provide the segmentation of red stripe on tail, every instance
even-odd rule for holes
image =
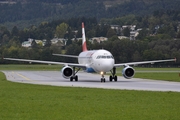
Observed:
[[[82,49],[83,51],[87,51],[86,39],[85,34],[84,23],[82,23]]]

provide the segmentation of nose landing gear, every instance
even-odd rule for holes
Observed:
[[[105,82],[104,73],[105,72],[101,72],[102,78],[101,77],[101,82]]]
[[[101,79],[101,82],[105,82],[104,74]]]

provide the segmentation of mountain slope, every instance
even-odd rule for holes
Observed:
[[[0,23],[11,22],[26,20],[26,21],[39,19],[39,21],[44,20],[50,18],[52,21],[52,19],[56,19],[63,18],[63,19],[75,17],[94,17],[98,19],[99,20],[102,18],[107,18],[118,17],[130,14],[143,15],[152,14],[154,11],[159,10],[179,10],[180,0],[172,0],[174,1],[166,0],[90,0],[92,1],[86,0],[37,0],[24,0],[11,0],[11,1],[16,3],[10,4],[11,3],[8,4],[7,0],[1,0],[0,3]],[[6,1],[7,2],[6,4],[2,3]]]

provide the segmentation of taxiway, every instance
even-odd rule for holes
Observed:
[[[26,83],[31,84],[39,84],[43,85],[60,86],[79,87],[97,88],[112,89],[134,90],[154,91],[167,91],[180,92],[180,83],[176,82],[160,81],[144,79],[134,78],[130,79],[126,79],[123,77],[118,76],[118,81],[116,82],[110,82],[108,76],[105,76],[106,80],[106,82],[105,83],[101,83],[100,80],[101,76],[97,74],[93,74],[81,72],[78,72],[79,81],[78,82],[72,81],[74,82],[70,82],[69,79],[64,79],[59,71],[1,71],[5,73],[7,80],[14,82]]]

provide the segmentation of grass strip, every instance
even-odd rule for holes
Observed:
[[[15,83],[7,81],[3,73],[0,72],[0,118],[3,120],[32,120],[40,119],[47,120],[51,119],[56,120],[60,119],[67,120],[71,119],[76,120],[82,119],[85,120],[90,120],[94,119],[101,120],[113,120],[111,119],[119,120],[117,119],[126,120],[151,120],[149,119],[158,120],[162,120],[167,119],[174,120],[178,120],[180,117],[179,110],[180,112],[180,93],[172,92],[159,92],[137,91],[115,90],[98,89],[82,88],[58,87],[39,85],[32,85],[19,83]]]
[[[29,70],[33,71],[31,70],[38,71],[36,70],[48,71],[46,70],[51,71],[60,71],[62,67],[62,65],[51,65],[37,64],[18,64],[20,65],[17,64],[13,65],[15,64],[11,64],[9,65],[0,65],[0,70]]]
[[[167,73],[165,72],[158,72],[160,73],[156,72],[154,73],[152,72],[150,73],[136,73],[135,76],[137,78],[144,78],[148,79],[161,80],[171,81],[180,82],[180,73],[172,72]]]

